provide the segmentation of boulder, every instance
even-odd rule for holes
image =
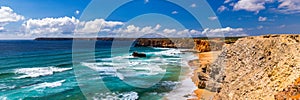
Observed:
[[[146,57],[146,54],[142,53],[134,52],[133,51],[132,56],[137,57]]]

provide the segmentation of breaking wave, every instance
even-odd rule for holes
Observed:
[[[22,76],[17,77],[17,79],[28,78],[33,78],[43,76],[53,75],[55,73],[62,72],[73,69],[71,68],[66,68],[50,67],[38,67],[34,68],[25,68],[17,69],[15,70],[15,74],[18,74]]]

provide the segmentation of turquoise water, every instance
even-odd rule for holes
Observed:
[[[111,48],[112,42],[106,41],[98,41],[95,46],[95,61],[84,58],[89,58],[90,52],[85,52],[83,47],[83,51],[75,56],[83,59],[75,62],[72,61],[72,41],[45,41],[23,40],[18,40],[16,41],[0,41],[0,99],[14,100],[25,99],[23,100],[42,99],[59,100],[63,99],[76,100],[94,99],[99,100],[107,99],[112,100],[132,100],[136,99],[145,100],[155,100],[162,99],[163,96],[174,89],[180,84],[179,78],[187,69],[182,67],[186,62],[181,59],[181,57],[188,54],[181,53],[178,49],[168,49],[144,47],[130,47],[130,51],[115,53],[111,53]],[[143,52],[147,54],[147,58],[136,58],[129,55],[134,51]],[[122,51],[127,47],[117,47],[116,49]]]

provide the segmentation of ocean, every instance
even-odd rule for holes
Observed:
[[[126,52],[112,52],[112,41],[97,41],[95,45],[94,56],[93,60],[89,59],[91,52],[85,51],[83,47],[80,54],[72,55],[72,47],[73,41],[46,41],[24,40],[0,40],[0,100],[30,100],[34,99],[49,100],[83,100],[87,99],[100,100],[157,100],[164,99],[166,95],[175,89],[181,86],[181,82],[190,70],[187,64],[188,61],[195,57],[191,53],[181,52],[182,49],[161,48],[143,47],[135,47],[131,46],[129,50],[125,49],[129,47],[114,47],[114,50],[124,51]],[[138,58],[130,56],[133,51],[146,53],[147,57],[143,58]],[[74,61],[74,57],[81,60]]]

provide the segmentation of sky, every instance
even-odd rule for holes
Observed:
[[[19,39],[43,37],[87,37],[91,36],[106,37],[140,37],[147,36],[154,37],[158,36],[171,37],[194,37],[217,36],[252,36],[268,34],[296,34],[300,33],[300,0],[183,0],[97,0],[0,0],[0,39]]]

